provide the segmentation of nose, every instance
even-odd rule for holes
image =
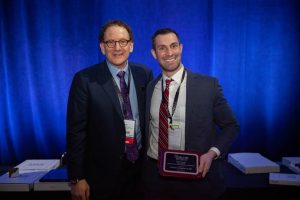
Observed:
[[[115,45],[115,49],[117,50],[121,49],[121,47],[119,43],[120,42],[116,42]]]
[[[165,53],[167,53],[165,54],[169,56],[173,54],[172,50],[169,48],[167,48]]]

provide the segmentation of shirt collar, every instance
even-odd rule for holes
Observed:
[[[114,77],[116,77],[119,71],[125,71],[125,75],[128,75],[128,62],[127,60],[125,68],[121,70],[116,66],[112,64],[107,60],[106,59],[107,65],[111,73]]]
[[[184,67],[183,64],[179,64],[181,65],[181,69],[172,76],[171,79],[177,83],[175,84],[180,84],[182,76],[184,71]],[[166,79],[170,79],[170,78],[163,74],[163,76],[162,74],[163,78],[164,84]]]

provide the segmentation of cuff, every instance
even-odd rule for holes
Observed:
[[[216,159],[220,156],[220,152],[218,148],[214,147],[212,147],[209,149],[213,151],[218,155],[214,158]]]

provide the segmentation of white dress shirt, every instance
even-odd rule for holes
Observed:
[[[107,63],[109,70],[111,73],[113,78],[119,89],[120,91],[120,80],[118,76],[116,75],[121,71],[125,71],[125,81],[128,86],[129,75],[130,74],[130,82],[129,95],[130,103],[133,116],[133,120],[135,121],[135,136],[137,140],[139,150],[142,147],[141,142],[141,136],[140,123],[139,116],[138,103],[135,85],[133,77],[131,72],[129,73],[129,66],[127,61],[126,66],[123,70],[118,69],[118,67],[113,65],[108,61],[107,62]],[[121,100],[120,103],[121,105]]]
[[[184,70],[184,67],[181,63],[181,69],[175,74],[171,77],[168,77],[163,74],[161,80],[159,80],[155,86],[151,100],[150,115],[150,123],[149,127],[150,135],[150,141],[149,148],[147,152],[148,156],[154,159],[158,159],[158,149],[159,127],[159,113],[162,96],[161,83],[162,80],[164,90],[166,86],[165,81],[166,79],[170,79],[174,80],[170,83],[169,90],[169,112],[172,116],[172,109],[175,96],[177,90],[180,85],[180,88],[177,105],[174,114],[172,118],[173,120],[173,124],[179,125],[180,132],[177,139],[178,145],[170,144],[170,134],[171,130],[168,131],[169,135],[169,149],[178,150],[185,150],[185,127],[186,105],[186,86],[187,72],[181,84],[181,81]],[[220,153],[219,149],[215,147],[211,147],[210,150],[214,151],[217,155],[216,158],[219,158]]]
[[[179,125],[180,133],[178,137],[179,145],[173,145],[169,143],[169,149],[184,150],[185,148],[185,130],[186,96],[186,80],[187,74],[185,73],[184,79],[181,84],[182,75],[184,71],[184,67],[185,66],[181,65],[181,69],[175,74],[171,77],[168,77],[163,74],[162,79],[158,81],[154,89],[153,94],[151,99],[150,118],[150,147],[147,152],[148,156],[153,157],[151,158],[157,159],[158,155],[158,148],[159,126],[159,113],[162,96],[161,83],[163,79],[163,84],[164,90],[166,86],[164,81],[171,78],[173,80],[170,84],[169,89],[169,106],[168,104],[170,114],[172,115],[172,109],[175,96],[177,90],[180,85],[180,88],[177,105],[174,114],[172,118],[173,120],[173,124]],[[170,134],[170,127],[169,132]]]

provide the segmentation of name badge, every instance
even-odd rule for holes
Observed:
[[[125,144],[133,144],[134,142],[135,122],[134,120],[124,120],[125,128],[126,135]]]

